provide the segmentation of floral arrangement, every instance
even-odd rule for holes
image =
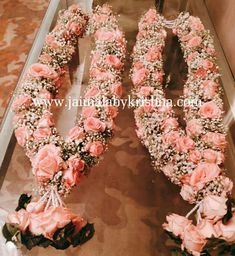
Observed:
[[[90,168],[98,163],[101,155],[107,147],[107,141],[112,135],[115,127],[114,120],[118,113],[118,109],[114,106],[113,101],[121,96],[122,92],[121,76],[125,52],[125,37],[118,27],[117,21],[109,5],[98,6],[90,18],[82,12],[78,5],[71,5],[69,9],[60,13],[57,24],[53,30],[48,34],[38,62],[30,66],[25,76],[17,96],[13,104],[13,109],[15,113],[14,122],[17,141],[25,150],[32,164],[32,171],[38,183],[38,190],[41,197],[34,208],[41,210],[31,212],[32,202],[24,209],[9,216],[6,228],[16,224],[23,238],[22,242],[29,248],[32,247],[24,242],[27,237],[42,238],[38,243],[34,242],[32,246],[48,244],[59,248],[55,241],[55,236],[62,227],[64,233],[69,235],[70,244],[74,246],[80,244],[71,242],[71,236],[75,233],[71,231],[81,232],[76,229],[77,223],[77,217],[64,206],[61,196],[66,196],[74,186],[78,185],[84,176],[88,174]],[[76,125],[70,129],[67,138],[62,138],[56,129],[51,110],[49,104],[38,104],[39,99],[51,100],[55,97],[61,83],[66,66],[73,56],[78,40],[84,33],[94,35],[95,45],[92,55],[89,84],[85,94],[85,99],[95,102],[101,99],[109,100],[110,105],[95,105],[83,107],[81,116]],[[46,219],[47,223],[52,222],[52,226],[45,229],[38,224],[41,219]],[[61,223],[56,217],[66,219]],[[63,250],[68,244],[66,241],[66,246],[62,246]]]
[[[81,245],[93,237],[94,231],[93,224],[89,224],[82,218],[76,215],[68,208],[61,206],[51,206],[45,209],[45,203],[36,201],[30,196],[23,194],[19,200],[19,204],[15,212],[8,215],[5,226],[3,228],[3,233],[9,242],[10,241],[21,242],[29,250],[36,246],[46,247],[51,246],[57,249],[63,250],[69,247],[70,245],[75,246]]]
[[[144,103],[136,107],[134,112],[137,128],[137,135],[148,149],[151,155],[154,168],[161,171],[174,183],[182,187],[180,193],[184,200],[197,205],[184,217],[173,213],[167,217],[167,222],[162,226],[181,247],[181,251],[175,251],[176,255],[208,255],[217,247],[222,253],[229,252],[234,253],[235,245],[235,221],[234,204],[231,198],[231,192],[233,185],[232,181],[226,176],[224,166],[224,154],[226,146],[226,136],[222,120],[223,114],[223,103],[221,97],[222,89],[219,84],[219,75],[215,57],[215,51],[212,38],[199,19],[182,12],[177,19],[170,24],[173,29],[173,33],[178,36],[180,43],[188,68],[188,77],[184,87],[184,101],[196,100],[202,104],[184,105],[186,128],[180,128],[171,105],[158,103],[167,103],[162,83],[164,74],[162,52],[165,45],[166,33],[165,27],[170,25],[168,21],[151,9],[141,18],[139,25],[139,31],[133,53],[133,65],[131,76],[134,85],[133,96]],[[195,223],[188,218],[195,212]]]

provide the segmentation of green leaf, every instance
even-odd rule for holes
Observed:
[[[45,248],[46,248],[54,243],[50,240],[44,237],[40,240],[39,246]]]
[[[71,236],[74,232],[75,228],[74,224],[71,222],[68,224],[63,228],[57,230],[54,235],[53,238],[54,241],[58,241],[62,239],[66,239]]]
[[[73,223],[71,222],[64,227],[65,228],[58,229],[55,233],[53,237],[53,242],[52,246],[56,248],[56,249],[60,249],[63,250],[67,248],[71,245],[70,241],[67,239],[74,233],[75,227]]]
[[[229,222],[228,221],[232,218],[233,214],[232,207],[233,209],[233,202],[231,198],[229,198],[226,203],[227,207],[227,212],[222,219],[222,223],[225,225],[227,225],[225,224]]]
[[[11,241],[16,242],[14,241],[13,241],[13,237],[19,242],[21,242],[21,232],[18,227],[19,226],[15,224],[11,224],[7,223],[3,226],[2,231],[3,235],[6,239],[7,241]]]
[[[59,250],[64,250],[68,248],[71,244],[68,240],[60,240],[59,242],[55,242],[50,245]]]
[[[27,204],[29,204],[31,200],[32,196],[28,196],[27,194],[22,194],[19,199],[18,201],[18,205],[16,209],[16,211],[19,211],[21,209],[26,209]]]
[[[87,225],[80,230],[75,236],[73,236],[71,240],[72,244],[74,247],[80,245],[84,244],[86,242],[92,238],[95,232],[94,227],[94,225],[89,223],[87,223]]]
[[[177,244],[182,244],[182,240],[178,237],[176,236],[172,233],[168,231],[166,231],[166,232],[170,238],[171,239]]]
[[[22,244],[24,244],[28,250],[31,250],[33,247],[38,246],[43,239],[45,237],[42,235],[36,236],[32,234],[28,229],[22,236]]]

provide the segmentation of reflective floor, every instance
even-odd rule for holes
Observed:
[[[73,210],[83,215],[95,224],[96,233],[93,239],[80,248],[72,248],[65,251],[56,251],[51,248],[47,249],[35,248],[29,252],[25,252],[24,255],[43,256],[65,255],[96,256],[166,256],[171,255],[172,244],[163,230],[161,226],[167,214],[173,212],[185,215],[191,207],[179,196],[179,188],[171,184],[162,173],[154,173],[150,163],[150,158],[148,152],[140,143],[135,133],[135,126],[132,109],[124,108],[116,119],[117,129],[115,136],[111,142],[102,162],[93,170],[88,178],[84,180],[80,187],[75,189],[66,201]],[[33,180],[30,170],[30,164],[22,149],[16,144],[0,193],[0,206],[9,211],[14,209],[20,193],[33,191]],[[146,0],[114,0],[108,1],[113,7],[114,11],[120,14],[120,25],[124,30],[128,44],[128,53],[131,53],[137,32],[137,23],[141,15],[150,7],[154,7],[154,1]],[[165,71],[173,77],[166,95],[171,98],[176,99],[182,94],[182,87],[186,73],[186,69],[177,40],[173,39],[169,30],[169,34],[165,51]],[[86,85],[90,51],[92,47],[90,38],[80,40],[79,50],[80,67],[76,66],[75,59],[70,68],[70,75],[64,83],[65,87],[60,95],[73,95],[83,90]],[[56,110],[59,129],[63,135],[73,124],[76,118],[77,108],[68,113],[65,109]],[[129,94],[132,87],[129,77],[129,69],[132,62],[128,54],[124,77],[124,98]],[[171,1],[164,9],[164,15],[169,18],[175,17],[179,8],[178,1]],[[231,177],[234,166],[231,155],[233,146],[231,143],[227,163]],[[83,81],[81,88],[77,75],[83,73]],[[182,109],[175,109],[181,118]],[[84,72],[80,70],[82,64],[85,68]],[[100,4],[105,1],[94,1]]]

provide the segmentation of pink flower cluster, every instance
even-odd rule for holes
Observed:
[[[176,214],[172,214],[166,217],[167,222],[163,224],[163,228],[167,231],[172,233],[173,235],[182,239],[182,243],[181,247],[183,251],[185,249],[190,253],[195,256],[200,256],[202,251],[206,244],[208,240],[214,238],[224,240],[232,244],[235,240],[235,213],[231,218],[227,224],[225,224],[220,220],[216,222],[210,218],[203,218],[199,224],[195,225],[187,218]],[[209,212],[213,215],[216,213],[211,211],[211,205],[207,205],[212,203],[215,208],[214,209],[222,215],[225,211],[224,207],[223,209],[218,208],[219,205],[213,199],[209,198],[205,198],[205,202],[203,204],[203,211],[205,211],[209,208]]]
[[[185,106],[186,130],[181,129],[171,106],[156,106],[149,104],[150,98],[153,97],[160,102],[166,102],[162,85],[163,67],[162,50],[165,44],[166,32],[164,28],[165,24],[164,18],[151,9],[144,15],[139,24],[139,32],[133,54],[132,80],[135,87],[133,91],[134,97],[145,100],[146,105],[135,108],[135,117],[137,128],[137,135],[148,149],[154,161],[156,170],[162,170],[166,176],[170,178],[172,182],[181,186],[181,196],[190,203],[201,202],[201,224],[206,218],[213,219],[212,226],[217,225],[228,211],[226,203],[233,187],[232,181],[224,175],[223,165],[226,140],[222,120],[222,114],[223,104],[221,98],[221,89],[218,83],[218,69],[215,63],[214,50],[211,38],[199,19],[185,14],[180,14],[175,23],[173,31],[179,38],[188,66],[188,78],[184,86],[184,99],[200,99],[203,104],[196,106]],[[197,234],[196,228],[191,225],[182,235],[178,234],[183,240],[183,245],[189,252],[200,252],[206,243],[206,238]],[[193,233],[196,241],[198,236],[197,246],[191,241]],[[185,226],[189,221],[182,217]]]
[[[7,218],[6,223],[13,224],[17,224],[19,228],[22,232],[29,230],[32,234],[36,235],[42,235],[48,239],[53,240],[53,236],[55,232],[59,229],[63,228],[71,222],[76,226],[74,233],[78,233],[87,223],[84,219],[73,213],[72,213],[70,209],[63,207],[54,207],[52,206],[45,210],[45,204],[40,203],[36,202],[32,202],[27,205],[26,211],[25,209],[20,209],[19,211],[9,214]]]

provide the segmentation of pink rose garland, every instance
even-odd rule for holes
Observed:
[[[134,113],[137,127],[137,135],[148,149],[152,157],[155,170],[161,170],[174,183],[181,186],[181,196],[190,203],[197,203],[194,209],[188,214],[187,218],[176,215],[167,216],[167,222],[162,226],[168,231],[179,237],[182,241],[182,250],[186,250],[194,255],[199,255],[207,243],[207,239],[212,237],[212,233],[217,234],[217,238],[223,238],[217,231],[217,227],[229,210],[227,204],[231,195],[232,183],[224,174],[223,165],[226,142],[222,119],[223,105],[221,98],[221,89],[218,83],[218,69],[215,63],[214,50],[210,36],[199,19],[185,14],[180,14],[173,26],[173,31],[178,37],[188,65],[188,78],[184,86],[184,100],[198,99],[202,102],[197,106],[184,105],[184,109],[186,121],[186,131],[180,128],[171,106],[163,105],[155,105],[153,99],[157,102],[166,103],[162,83],[163,66],[162,51],[165,45],[166,32],[164,28],[165,24],[164,18],[151,9],[140,20],[136,44],[133,51],[133,65],[131,77],[134,85],[133,94],[135,98],[144,101],[144,105],[136,106]],[[198,212],[197,226],[189,223],[188,218],[194,210]]]
[[[121,76],[125,52],[125,38],[118,26],[116,18],[108,5],[98,6],[88,22],[88,18],[77,5],[73,5],[66,11],[62,12],[55,27],[46,38],[44,46],[38,63],[32,64],[24,78],[19,94],[12,105],[16,115],[14,119],[15,133],[18,142],[25,150],[32,163],[32,171],[39,185],[39,191],[41,198],[36,202],[31,202],[27,205],[27,209],[22,208],[9,216],[5,226],[6,234],[11,233],[12,229],[8,229],[9,226],[17,224],[17,229],[22,235],[27,237],[21,241],[29,250],[33,244],[27,243],[28,231],[31,235],[42,237],[33,246],[53,246],[59,249],[64,249],[71,245],[75,246],[83,244],[93,236],[94,230],[93,225],[85,222],[64,206],[61,197],[67,195],[73,187],[79,184],[83,176],[88,174],[90,168],[98,163],[100,155],[105,151],[108,139],[112,136],[115,125],[113,119],[118,115],[118,110],[113,104],[112,99],[121,97],[122,91]],[[81,117],[75,126],[71,128],[66,139],[62,138],[57,132],[49,104],[44,104],[55,96],[61,83],[65,67],[71,59],[74,52],[78,37],[82,36],[86,28],[86,34],[94,35],[96,44],[91,63],[89,84],[84,98],[94,101],[104,99],[111,101],[110,105],[86,107],[82,109]],[[54,236],[58,230],[69,227],[75,229],[68,240],[55,241]],[[113,51],[114,46],[116,53],[108,54],[109,48]],[[12,239],[16,235],[12,234]]]

